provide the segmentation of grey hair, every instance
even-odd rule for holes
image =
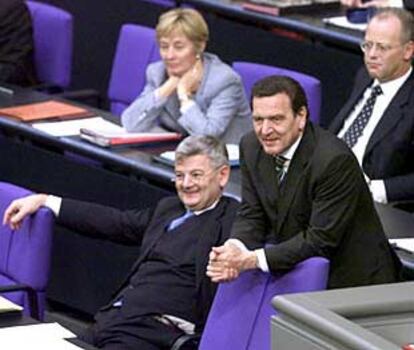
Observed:
[[[210,160],[214,168],[218,168],[224,165],[229,165],[229,159],[227,150],[224,143],[218,139],[212,136],[208,135],[191,135],[182,140],[177,147],[175,152],[176,162],[192,156],[199,155],[206,155]]]
[[[400,21],[401,25],[401,42],[404,43],[414,40],[414,18],[413,14],[406,10],[401,8],[387,7],[381,8],[376,9],[374,15],[370,18],[369,23],[374,19],[378,19],[379,20],[391,17],[396,17]]]

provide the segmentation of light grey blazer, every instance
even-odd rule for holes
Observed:
[[[156,62],[149,65],[146,72],[146,86],[140,95],[123,113],[121,117],[122,124],[129,132],[143,132],[161,128],[164,130],[180,132],[184,135],[201,134],[206,134],[218,137],[227,143],[238,143],[242,135],[252,129],[251,112],[239,75],[233,71],[231,67],[224,63],[216,56],[212,54],[204,53],[203,57],[204,71],[202,82],[194,97],[195,103],[181,114],[180,106],[176,92],[167,98],[156,100],[154,91],[165,81],[166,77],[165,65],[162,61]]]

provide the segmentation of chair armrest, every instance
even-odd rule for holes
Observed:
[[[191,334],[193,335],[188,334],[184,334],[176,339],[171,348],[171,350],[194,350],[198,349],[198,347],[201,336],[200,334]]]
[[[4,293],[18,291],[23,291],[27,293],[28,297],[29,304],[30,310],[30,316],[35,319],[40,320],[38,301],[36,292],[34,289],[27,285],[21,284],[16,284],[14,285],[0,286],[0,293]]]

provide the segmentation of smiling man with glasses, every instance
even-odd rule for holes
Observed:
[[[212,136],[189,136],[180,143],[176,150],[175,173],[175,184],[178,195],[161,199],[156,207],[142,210],[121,210],[76,200],[38,194],[13,201],[4,214],[3,222],[17,230],[25,216],[36,211],[40,206],[49,206],[55,213],[59,223],[82,234],[111,240],[125,244],[140,246],[140,254],[127,277],[114,296],[95,316],[96,322],[88,334],[82,339],[100,348],[110,350],[140,349],[145,350],[170,349],[175,340],[182,335],[202,330],[217,287],[205,274],[211,247],[223,244],[228,237],[238,205],[237,201],[221,194],[229,178],[230,170],[226,146]]]
[[[353,90],[350,97],[331,124],[330,129],[346,142],[355,154],[363,170],[375,201],[385,203],[414,201],[414,129],[414,74],[412,68],[412,62],[414,51],[414,22],[413,15],[406,10],[393,8],[385,8],[377,11],[368,24],[364,40],[361,44],[361,48],[364,54],[365,67],[358,72]]]

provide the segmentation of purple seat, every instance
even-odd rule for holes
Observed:
[[[158,47],[156,40],[156,34],[154,29],[138,25],[130,24],[124,24],[121,29],[114,58],[109,86],[108,95],[111,105],[110,109],[113,114],[120,115],[125,108],[134,101],[144,88],[146,81],[146,69],[149,63],[156,61],[160,59]]]
[[[57,7],[50,5],[32,1],[25,1],[31,14],[33,25],[34,49],[34,61],[38,79],[41,83],[64,89],[69,87],[71,81],[73,30],[73,19],[71,14]]]
[[[141,0],[143,1],[151,3],[165,7],[175,7],[176,5],[176,1],[174,0]]]
[[[9,290],[17,286],[23,287],[14,292],[2,293],[3,296],[24,307],[25,313],[42,320],[44,311],[45,299],[45,289],[48,281],[49,273],[51,243],[53,226],[53,214],[49,209],[41,208],[37,213],[24,219],[22,226],[19,230],[14,231],[5,225],[0,225],[0,291]],[[8,183],[0,182],[0,212],[2,217],[5,210],[12,200],[21,197],[26,196],[32,193],[28,190]]]
[[[296,80],[302,85],[307,96],[310,116],[310,119],[317,124],[319,123],[321,106],[321,84],[319,80],[312,76],[295,71],[283,68],[255,63],[245,62],[237,61],[239,62],[233,62],[232,66],[235,71],[241,76],[247,97],[250,99],[251,94],[251,90],[255,82],[267,76],[274,75],[282,75],[287,76]]]
[[[199,350],[215,350],[219,349],[234,350],[247,350],[270,349],[270,317],[275,313],[271,305],[271,300],[275,295],[321,290],[326,289],[329,270],[329,263],[327,259],[319,257],[312,257],[298,264],[289,272],[278,275],[271,275],[258,270],[245,272],[235,282],[220,284],[215,298],[201,339]]]

